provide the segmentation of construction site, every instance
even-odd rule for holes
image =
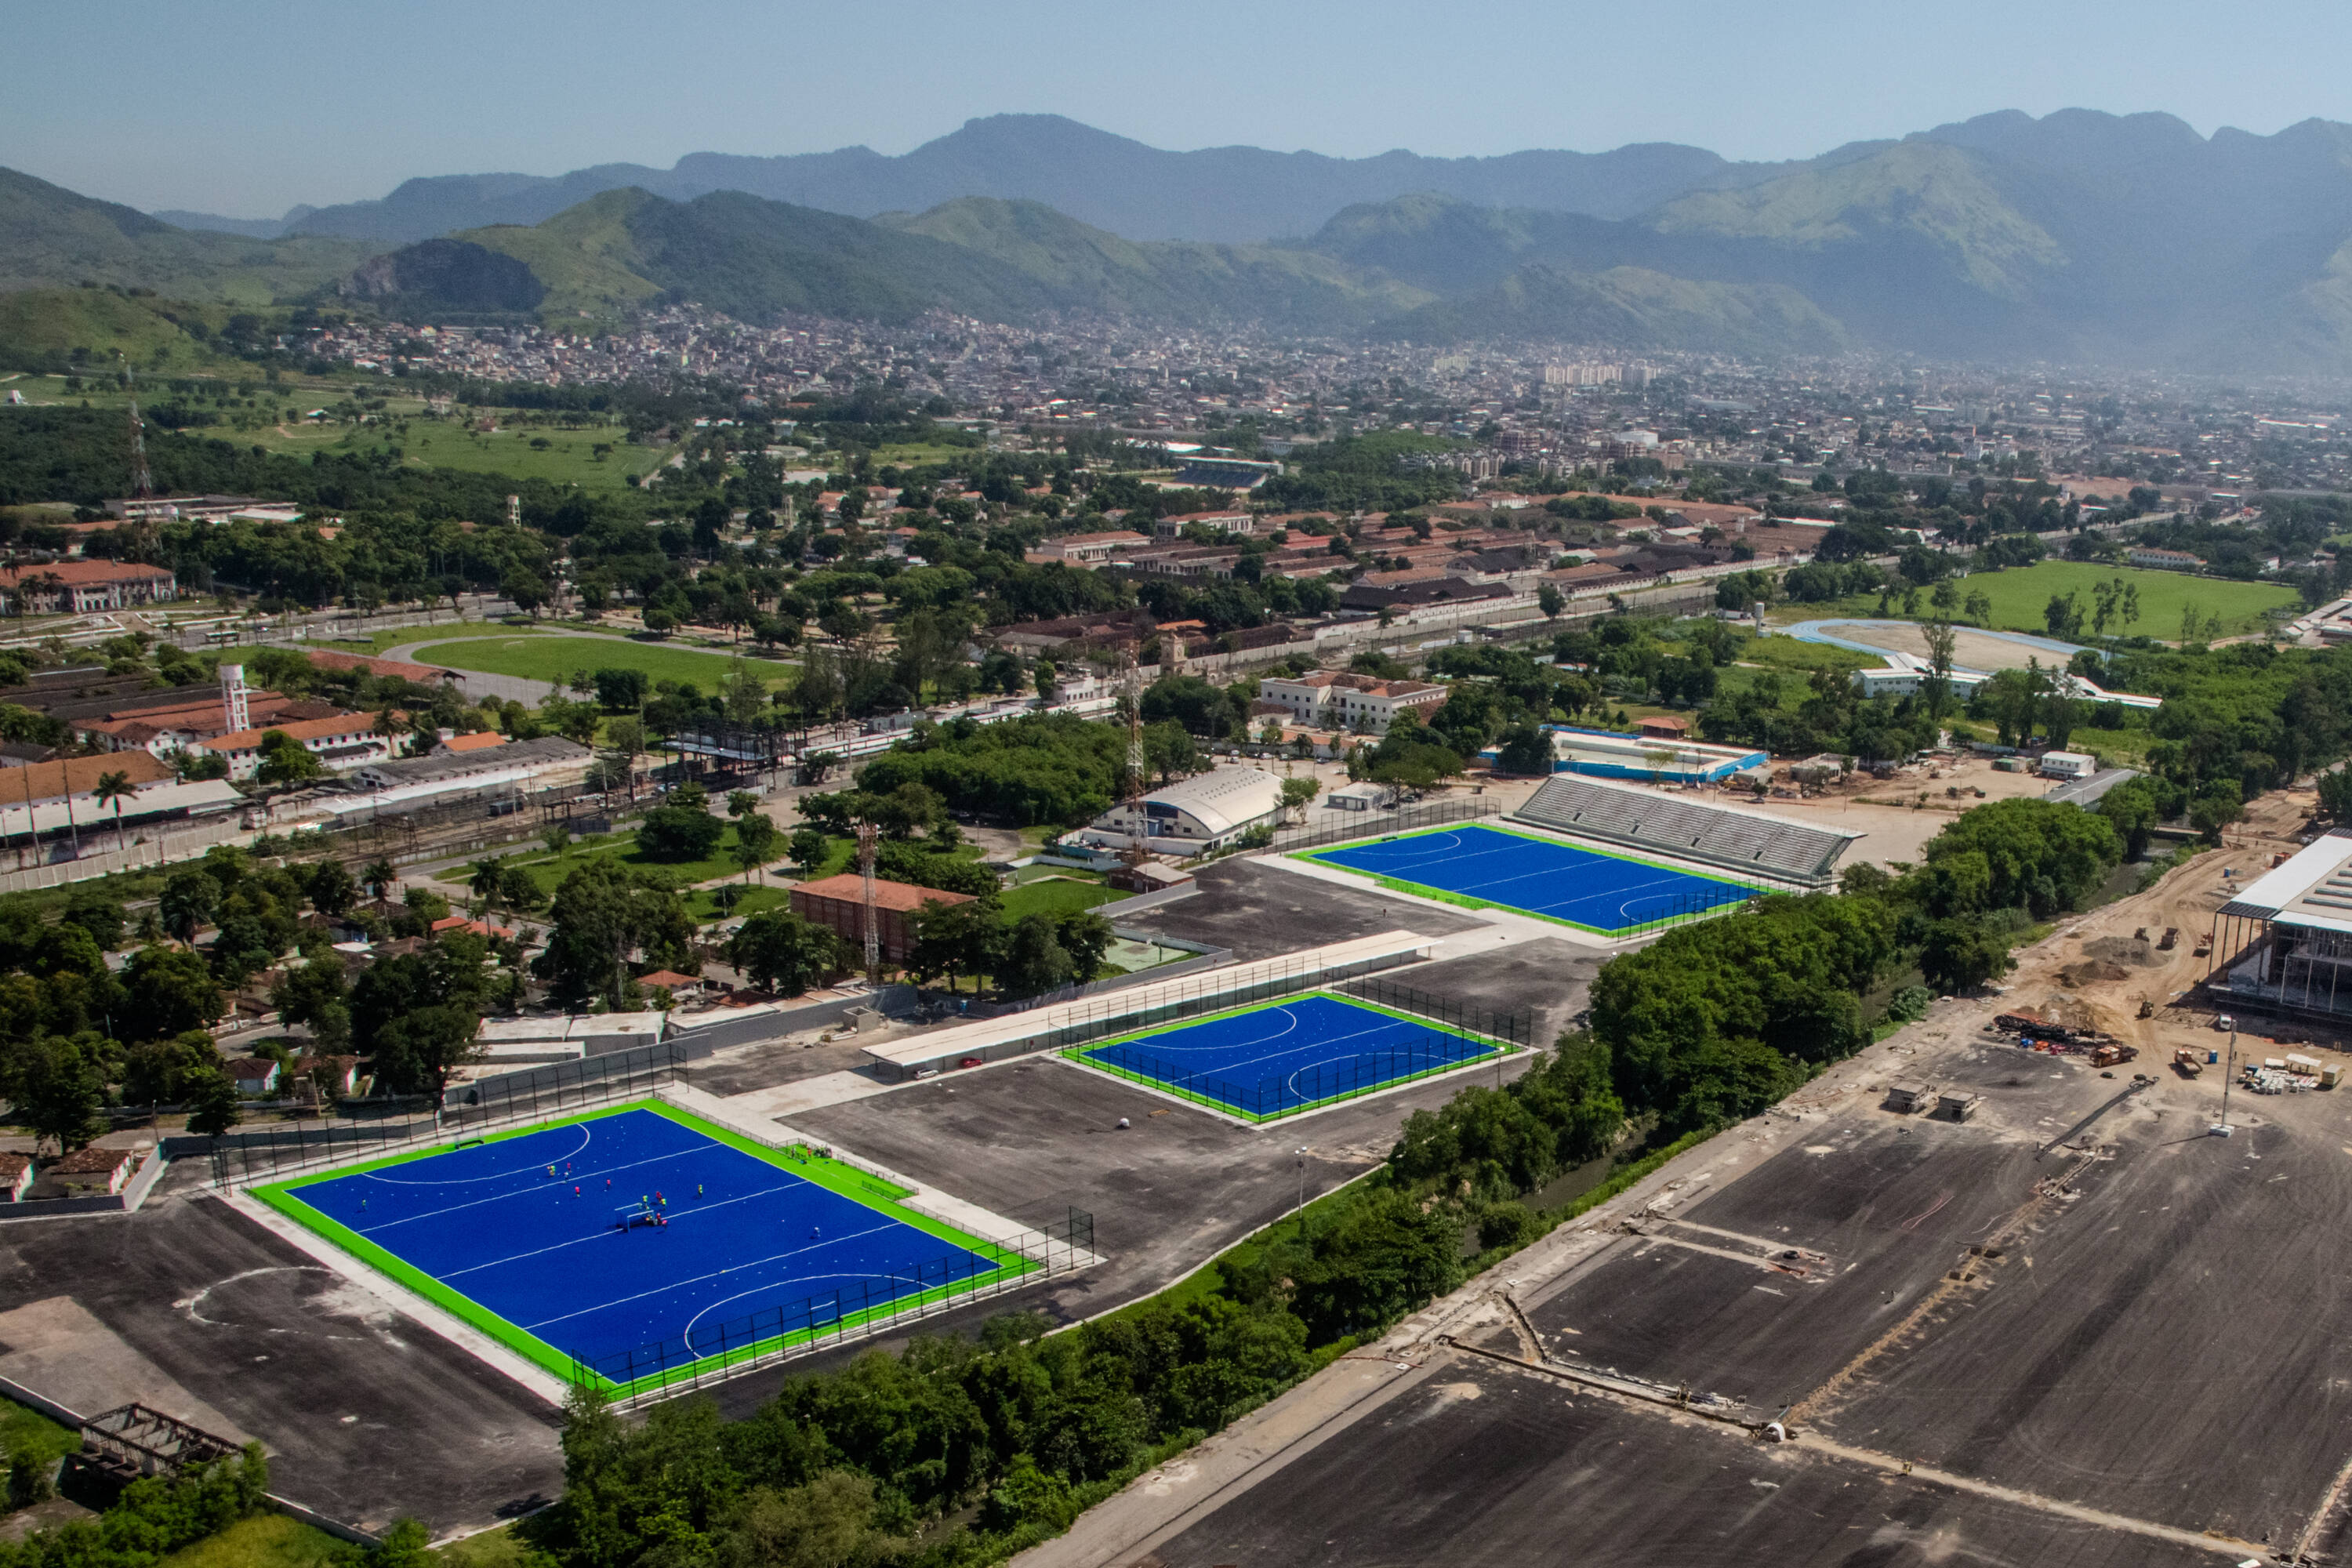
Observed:
[[[2336,1091],[2352,1033],[2284,1013],[2230,1013],[2205,986],[2225,908],[2312,836],[2308,794],[2267,799],[2229,841],[2018,951],[2018,967],[1984,996],[1948,999],[1755,1120],[1727,1130],[1107,1503],[1021,1563],[1185,1568],[1250,1563],[1559,1562],[2092,1564],[2343,1562],[2352,1323],[2324,1228],[2352,1197],[2352,1102]]]

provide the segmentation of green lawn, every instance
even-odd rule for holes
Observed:
[[[738,840],[734,824],[729,822],[713,858],[698,861],[669,862],[653,860],[638,852],[635,832],[625,832],[576,843],[558,858],[541,853],[517,858],[514,862],[527,872],[544,893],[551,893],[572,871],[591,859],[611,860],[630,870],[658,872],[680,888],[725,877],[740,879],[743,869],[731,852]],[[462,866],[446,875],[463,883],[471,873]],[[780,839],[775,846],[776,864],[783,858],[784,846]]]
[[[1129,896],[1102,883],[1056,878],[1029,882],[1009,889],[999,896],[1008,923],[1033,913],[1057,913],[1080,910]]]
[[[53,1462],[80,1449],[80,1435],[26,1406],[0,1398],[0,1448],[10,1461],[19,1457],[29,1457],[40,1462]]]
[[[551,426],[526,426],[481,435],[446,421],[412,419],[404,435],[385,425],[353,426],[335,423],[269,425],[246,431],[228,425],[195,429],[194,434],[289,454],[366,455],[399,446],[404,466],[495,474],[517,479],[537,479],[589,490],[619,492],[627,488],[625,476],[649,473],[667,456],[665,450],[628,445],[617,425],[569,431]],[[347,388],[302,393],[279,390],[276,395],[304,411],[341,400]],[[593,448],[605,443],[614,449],[600,461]],[[395,404],[386,414],[395,421],[407,412]]]
[[[730,669],[732,656],[718,650],[701,651],[599,635],[561,637],[509,629],[495,637],[465,637],[437,642],[417,652],[426,661],[462,669],[559,682],[577,672],[605,668],[642,669],[652,680],[668,679],[692,684],[705,693],[715,692]],[[772,687],[792,680],[793,667],[768,659],[746,658],[747,668]]]
[[[2048,636],[2044,612],[2051,598],[2074,592],[2084,615],[2084,637],[2088,637],[2094,585],[2118,579],[2137,588],[2140,614],[2135,623],[2110,625],[2109,635],[2140,635],[2168,641],[2179,638],[2182,612],[2193,604],[2202,615],[2220,615],[2225,636],[2256,632],[2271,622],[2266,611],[2289,609],[2301,604],[2297,591],[2282,584],[2232,581],[2173,572],[2046,560],[2030,567],[1976,573],[1956,584],[1962,595],[1980,591],[1991,601],[1990,628]],[[1876,618],[1879,614],[1876,595],[1856,595],[1827,604],[1780,605],[1772,614],[1779,622],[1838,618]],[[1913,619],[1925,619],[1929,609],[1924,592]],[[1887,613],[1901,617],[1899,594]]]
[[[786,906],[789,901],[789,888],[756,882],[746,884],[739,880],[735,885],[740,895],[731,910],[721,909],[715,897],[716,889],[704,889],[688,895],[686,900],[688,910],[698,922],[707,923],[732,917],[747,916],[766,910]]]
[[[315,1568],[349,1559],[354,1548],[322,1531],[282,1514],[262,1513],[236,1521],[226,1530],[162,1559],[162,1568]]]

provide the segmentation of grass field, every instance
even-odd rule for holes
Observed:
[[[426,661],[457,668],[558,682],[577,672],[605,668],[640,669],[654,680],[669,679],[693,684],[703,693],[715,692],[730,669],[733,656],[719,650],[697,650],[593,634],[558,636],[509,629],[495,637],[471,637],[435,642],[418,652]],[[793,679],[793,667],[771,659],[745,658],[747,668],[773,687]]]
[[[525,870],[542,892],[551,894],[571,872],[592,859],[610,860],[629,870],[657,872],[680,888],[722,878],[740,878],[743,869],[732,852],[739,840],[734,823],[728,822],[716,854],[709,859],[681,862],[657,861],[640,853],[634,832],[597,837],[574,845],[559,857],[538,854],[517,858],[512,863]],[[446,873],[450,879],[461,882],[470,874],[462,867]],[[772,866],[782,860],[785,847],[781,840],[774,845]]]
[[[333,1536],[284,1514],[261,1513],[240,1520],[217,1533],[162,1559],[161,1568],[320,1568],[351,1560],[354,1549]]]
[[[79,1434],[27,1407],[0,1398],[0,1449],[7,1458],[28,1458],[44,1464],[51,1463],[80,1449]]]
[[[1085,910],[1129,896],[1100,882],[1055,878],[1031,881],[1006,890],[1000,897],[1005,920],[1009,922],[1033,913],[1057,913]]]
[[[2179,639],[2182,612],[2193,604],[2201,615],[2219,615],[2224,636],[2254,632],[2270,623],[2264,612],[2297,606],[2301,599],[2295,590],[2282,584],[2231,581],[2172,572],[2045,560],[2030,567],[1973,574],[1958,584],[1962,595],[1980,591],[1991,601],[1990,628],[2048,636],[2044,612],[2051,598],[2074,592],[2084,611],[2085,638],[2095,584],[2119,579],[2137,587],[2141,616],[2129,626],[2110,624],[2109,635],[2139,635],[2168,641]],[[1830,603],[1779,605],[1772,616],[1779,623],[1844,617],[1878,617],[1877,595],[1855,595]],[[1901,616],[1899,595],[1886,614]],[[1925,594],[1914,619],[1926,619]]]

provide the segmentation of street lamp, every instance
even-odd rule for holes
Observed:
[[[2210,1128],[2210,1134],[2225,1138],[2232,1135],[2233,1130],[2228,1119],[2229,1100],[2234,1073],[2235,1047],[2237,1032],[2233,1017],[2224,1081],[2224,1093],[2220,1121]]]
[[[1293,1150],[1297,1179],[1297,1199],[1296,1207],[1300,1233],[1304,1234],[1303,1210],[1304,1206],[1304,1173],[1307,1150],[1303,1146]]]

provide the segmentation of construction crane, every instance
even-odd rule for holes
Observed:
[[[877,834],[873,823],[860,823],[856,830],[856,851],[862,883],[864,959],[868,983],[878,989],[881,982],[881,956],[876,889],[875,867]]]

